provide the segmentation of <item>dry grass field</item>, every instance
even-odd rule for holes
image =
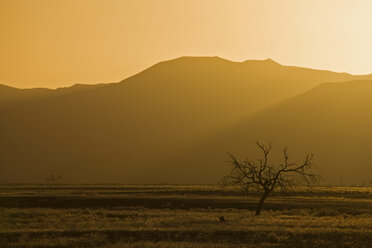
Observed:
[[[300,188],[288,193],[274,193],[266,202],[261,216],[254,216],[254,209],[259,195],[253,192],[246,196],[234,190],[221,190],[218,186],[124,185],[0,185],[0,247],[8,248],[35,247],[103,247],[111,248],[128,247],[134,248],[151,247],[165,248],[208,247],[221,248],[236,247],[372,247],[372,188],[323,187],[315,188]],[[220,223],[219,218],[222,214],[225,218],[225,222]]]

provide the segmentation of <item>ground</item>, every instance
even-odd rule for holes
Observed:
[[[296,188],[292,193],[275,193],[265,202],[262,216],[254,216],[254,210],[259,197],[258,193],[252,192],[246,195],[234,190],[225,190],[212,185],[0,185],[0,247],[12,248],[29,247],[105,247],[109,248],[130,247],[156,247],[160,248],[212,247],[216,248],[239,247],[372,247],[372,188],[323,187],[311,188]],[[224,216],[225,222],[219,222],[219,216]]]

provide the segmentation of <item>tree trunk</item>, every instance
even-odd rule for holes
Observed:
[[[266,198],[267,198],[270,193],[271,192],[265,192],[262,196],[258,204],[255,215],[257,216],[260,215],[261,210],[264,202]]]

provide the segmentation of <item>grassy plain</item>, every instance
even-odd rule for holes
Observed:
[[[266,202],[261,216],[254,216],[254,210],[259,194],[252,191],[248,196],[233,190],[223,190],[216,186],[198,185],[14,185],[0,185],[0,247],[14,248],[27,247],[105,247],[110,248],[129,247],[133,248],[152,247],[164,248],[209,247],[221,248],[232,247],[372,247],[372,188],[323,187],[315,188],[300,188],[288,193],[274,193]],[[220,223],[218,216],[225,216],[226,222]]]

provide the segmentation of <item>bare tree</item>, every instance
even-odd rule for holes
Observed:
[[[254,142],[263,154],[263,156],[255,161],[249,160],[239,161],[230,153],[228,153],[228,162],[231,166],[231,170],[229,174],[221,179],[220,182],[223,186],[239,186],[243,192],[253,188],[263,192],[258,204],[255,215],[259,215],[261,211],[264,202],[271,192],[277,189],[284,191],[287,191],[301,182],[301,180],[305,182],[309,185],[318,181],[321,178],[312,172],[313,163],[312,165],[313,154],[308,154],[302,162],[298,164],[289,161],[289,157],[287,147],[284,147],[283,152],[284,157],[283,162],[276,164],[269,164],[269,156],[272,149],[271,143],[265,145],[258,142]]]
[[[56,184],[62,177],[62,176],[51,174],[46,178],[46,182],[52,185]]]

